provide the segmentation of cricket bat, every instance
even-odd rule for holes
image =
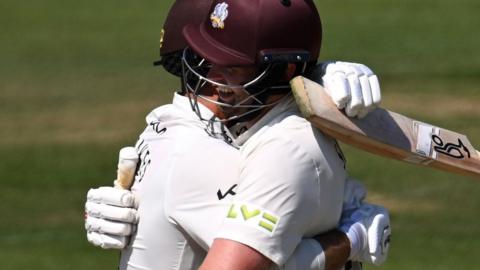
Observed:
[[[119,159],[117,169],[117,178],[114,182],[114,187],[121,189],[125,189],[128,190],[131,186],[133,182],[134,176],[139,158],[137,153],[134,147],[125,147],[120,150],[119,155]]]
[[[297,76],[290,82],[298,107],[305,118],[324,133],[345,143],[377,155],[410,163],[429,167],[480,179],[480,153],[472,145],[465,135],[410,118],[397,113],[380,108],[375,109],[362,119],[350,118],[342,111],[338,109],[322,86],[302,76]]]

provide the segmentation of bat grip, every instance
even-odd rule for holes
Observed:
[[[136,162],[128,160],[129,161],[124,161],[118,164],[117,174],[117,178],[115,181],[115,187],[122,189],[128,189],[131,187],[133,180],[136,168]]]
[[[125,147],[120,150],[119,157],[119,161],[117,167],[117,178],[114,182],[114,186],[120,189],[124,189],[128,190],[132,185],[138,162],[139,158],[137,153],[133,147]]]

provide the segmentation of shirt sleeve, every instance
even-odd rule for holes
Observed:
[[[237,195],[229,208],[221,228],[215,238],[223,238],[242,243],[251,247],[258,251],[278,265],[283,265],[291,255],[305,234],[311,222],[312,213],[309,209],[314,209],[318,201],[319,192],[317,166],[309,154],[298,144],[288,138],[277,136],[272,136],[257,143],[248,150],[242,151],[241,162],[240,180]]]

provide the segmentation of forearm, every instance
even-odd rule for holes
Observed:
[[[318,235],[313,238],[303,239],[297,247],[292,255],[284,265],[280,267],[274,267],[271,269],[286,270],[335,270],[342,269],[346,262],[350,251],[350,244],[348,239],[345,234],[337,230],[333,230],[319,235]]]
[[[199,270],[266,270],[272,263],[269,259],[254,249],[238,242],[217,238],[215,240]]]
[[[345,234],[337,230],[333,230],[326,233],[318,235],[315,238],[320,244],[323,248],[325,255],[325,270],[330,270],[341,269],[346,263],[348,259],[350,252],[350,244],[349,240]]]

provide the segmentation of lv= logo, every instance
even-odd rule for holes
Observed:
[[[227,218],[235,222],[242,223],[268,233],[270,234],[273,233],[279,221],[279,217],[277,215],[264,211],[260,208],[256,206],[249,204],[246,203],[242,204],[232,204],[227,214]]]
[[[432,135],[431,137],[433,142],[437,145],[435,147],[434,145],[434,150],[438,153],[439,153],[458,159],[463,159],[466,157],[470,158],[471,157],[470,152],[463,142],[459,139],[457,144],[451,143],[444,143],[444,141],[437,135]]]

